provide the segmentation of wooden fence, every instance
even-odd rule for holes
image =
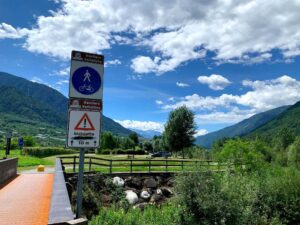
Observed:
[[[107,159],[98,157],[90,156],[86,156],[84,162],[86,170],[91,171],[100,171],[105,173],[122,172],[134,173],[135,172],[173,172],[187,170],[191,168],[196,166],[218,171],[223,170],[225,165],[214,161],[208,160],[199,160],[177,159]],[[63,166],[69,171],[77,172],[78,168],[79,156],[62,156],[58,158],[60,158]]]

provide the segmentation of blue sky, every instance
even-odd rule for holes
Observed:
[[[253,1],[204,0],[170,1],[159,0],[155,1],[93,0],[88,1],[70,0],[45,0],[41,1],[31,0],[22,1],[12,0],[0,0],[0,70],[51,86],[67,96],[71,49],[103,54],[105,58],[104,103],[104,114],[130,128],[161,131],[170,111],[178,106],[185,105],[195,112],[199,135],[216,130],[235,123],[260,112],[284,105],[293,104],[300,100],[300,77],[299,73],[300,59],[300,5],[298,0],[285,2],[280,0],[268,1],[261,0]]]

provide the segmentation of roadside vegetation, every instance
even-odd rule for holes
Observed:
[[[174,118],[186,118],[179,116],[181,111],[187,110],[184,106],[171,113],[167,124],[170,130],[142,144],[142,148],[146,151],[169,151],[178,156],[196,159],[210,159],[225,163],[225,171],[221,173],[215,173],[206,168],[194,167],[194,173],[179,173],[176,178],[176,184],[174,189],[175,195],[172,200],[163,205],[146,207],[143,211],[137,209],[125,208],[120,205],[108,207],[100,207],[98,214],[93,217],[89,224],[96,225],[104,224],[108,225],[117,224],[143,224],[160,225],[167,224],[190,225],[203,224],[207,225],[214,224],[242,224],[261,225],[298,224],[300,220],[300,137],[295,136],[289,128],[284,128],[266,140],[260,137],[223,139],[216,141],[210,152],[200,147],[193,147],[192,144],[180,146],[174,142],[178,141],[176,127],[185,126],[184,119],[175,120]],[[183,140],[192,140],[193,128],[193,118],[187,127],[185,134],[190,137]],[[176,121],[179,126],[170,126],[171,121]]]

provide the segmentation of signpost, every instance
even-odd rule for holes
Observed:
[[[77,187],[77,201],[76,217],[79,218],[81,214],[82,204],[82,192],[84,168],[84,156],[86,148],[97,148],[100,144],[100,139],[102,107],[103,86],[104,64],[104,59],[103,55],[99,55],[76,51],[72,51],[69,88],[69,98],[68,109],[69,107],[67,146],[71,148],[80,148],[79,167]]]
[[[20,149],[21,153],[22,156],[22,149],[24,145],[24,142],[23,137],[20,137],[18,140],[18,145]]]
[[[10,153],[11,145],[11,140],[12,134],[11,130],[7,130],[6,135],[6,159],[7,157]]]

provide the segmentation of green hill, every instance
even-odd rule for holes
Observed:
[[[196,144],[203,146],[207,148],[210,148],[213,142],[220,139],[227,137],[231,137],[242,136],[247,134],[251,132],[257,128],[268,122],[283,112],[288,109],[289,106],[283,106],[278,108],[277,108],[261,113],[255,115],[236,124],[222,129],[218,131],[212,132],[202,136],[199,136],[196,140]]]
[[[271,120],[267,123],[259,127],[245,136],[251,138],[256,137],[260,137],[265,140],[270,140],[284,128],[288,128],[292,130],[296,135],[300,135],[300,101],[295,104],[276,117]]]
[[[40,142],[55,143],[63,144],[66,135],[67,115],[67,98],[57,91],[45,85],[32,82],[22,78],[5,73],[0,72],[0,87],[1,91],[0,100],[0,133],[3,135],[8,128],[14,130],[14,136],[25,135],[32,135],[39,139]],[[123,127],[108,117],[102,116],[102,130],[111,132],[117,135],[125,136],[131,133],[132,131]]]

